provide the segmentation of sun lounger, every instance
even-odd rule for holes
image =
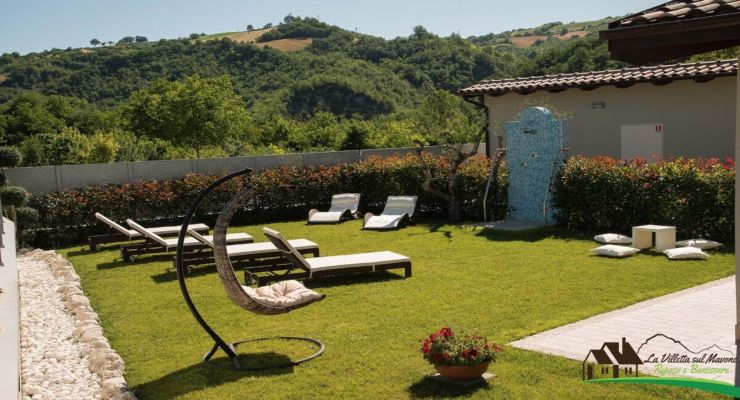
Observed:
[[[106,243],[137,240],[143,240],[144,236],[135,230],[126,228],[100,213],[95,213],[95,218],[109,227],[109,233],[102,235],[94,235],[88,237],[88,242],[91,250],[96,251],[100,250],[100,245]],[[168,226],[147,228],[152,232],[162,237],[175,236],[179,233],[181,226]],[[198,232],[208,233],[209,227],[204,224],[191,224],[188,228]]]
[[[311,209],[308,214],[308,223],[338,223],[344,220],[357,218],[361,195],[355,193],[333,194],[329,211],[325,212],[321,212],[316,209]]]
[[[124,261],[129,262],[135,261],[135,256],[146,254],[157,254],[166,253],[176,250],[178,238],[164,238],[131,220],[127,219],[126,221],[129,226],[145,237],[145,242],[137,244],[125,245],[121,246],[121,254]],[[213,252],[210,248],[191,236],[187,236],[184,242],[184,248],[186,252]],[[226,235],[227,244],[250,243],[254,241],[253,237],[245,233],[235,233]],[[212,236],[203,236],[212,241]]]
[[[246,262],[245,269],[245,274],[267,272],[275,274],[279,271],[284,271],[288,272],[293,269],[292,264],[285,259],[282,252],[275,247],[270,241],[266,242],[237,244],[227,245],[226,250],[232,262]],[[197,253],[187,253],[183,255],[183,265],[189,269],[194,265],[214,264],[215,260],[212,252],[199,252]],[[296,239],[288,241],[297,251],[303,255],[319,256],[319,245],[306,239]],[[193,230],[188,230],[191,236],[210,248],[215,248],[212,239]],[[173,266],[177,262],[173,257]]]
[[[284,238],[280,232],[264,227],[263,231],[265,235],[301,273],[281,275],[280,279],[296,279],[348,274],[356,273],[385,271],[395,269],[404,269],[404,276],[408,278],[412,274],[410,258],[390,251],[385,251],[322,257],[306,258]]]
[[[364,217],[363,229],[385,230],[398,228],[404,226],[413,222],[413,217],[415,212],[417,201],[417,196],[389,196],[386,203],[382,214],[378,216],[368,213]]]

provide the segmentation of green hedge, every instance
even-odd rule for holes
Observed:
[[[446,216],[447,204],[421,190],[423,178],[416,155],[408,155],[403,157],[371,158],[359,163],[305,168],[287,166],[255,172],[252,178],[256,191],[253,203],[246,207],[248,212],[237,213],[233,223],[266,222],[306,218],[308,210],[312,208],[327,209],[332,193],[361,192],[365,211],[380,212],[388,195],[418,195],[421,215]],[[79,241],[89,234],[105,232],[104,227],[95,221],[94,212],[101,212],[120,223],[129,217],[148,225],[181,223],[180,219],[196,196],[218,176],[193,174],[181,179],[139,182],[116,185],[101,185],[32,197],[31,203],[41,214],[41,231],[36,244],[55,244]],[[466,198],[465,205],[466,218],[479,219],[482,213],[481,199],[491,162],[484,157],[473,157],[461,167],[462,188]],[[243,180],[235,180],[215,193],[202,207],[196,218],[199,222],[212,224],[221,208],[244,184]],[[496,212],[499,218],[503,217],[506,209],[505,168],[502,168],[489,200],[489,210]],[[433,173],[440,188],[446,185],[446,158],[430,157]]]
[[[632,226],[648,224],[676,225],[679,238],[708,238],[731,243],[734,236],[734,199],[735,183],[734,162],[730,159],[721,162],[716,159],[680,159],[647,164],[642,160],[626,162],[604,157],[586,158],[581,156],[570,158],[560,172],[554,188],[553,205],[559,209],[559,222],[570,228],[600,232],[611,231],[630,234]]]

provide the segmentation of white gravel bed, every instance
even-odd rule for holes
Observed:
[[[123,379],[123,361],[110,347],[97,322],[97,315],[90,307],[89,302],[80,289],[79,278],[67,260],[52,251],[35,250],[21,255],[17,259],[20,295],[21,365],[22,395],[24,400],[55,399],[83,400],[88,399],[135,399],[128,390]]]

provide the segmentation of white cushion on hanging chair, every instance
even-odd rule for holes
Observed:
[[[244,290],[250,297],[259,302],[272,307],[294,307],[305,303],[309,303],[321,298],[322,295],[312,290],[307,288],[301,283],[295,280],[287,280],[270,285],[256,288],[252,288],[247,286],[242,286]]]

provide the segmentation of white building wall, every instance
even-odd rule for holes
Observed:
[[[602,155],[620,158],[620,130],[622,124],[663,124],[664,133],[663,146],[664,158],[679,157],[734,157],[735,136],[736,76],[717,78],[709,82],[699,83],[692,80],[675,81],[666,85],[658,86],[651,83],[642,83],[623,89],[607,86],[588,91],[575,88],[556,93],[540,91],[527,95],[512,93],[497,97],[486,96],[485,101],[489,108],[492,150],[497,147],[497,135],[503,135],[505,122],[515,120],[522,109],[528,106],[546,106],[566,115],[569,119],[571,155],[581,154],[589,156]],[[604,102],[604,108],[594,108],[591,104]]]

